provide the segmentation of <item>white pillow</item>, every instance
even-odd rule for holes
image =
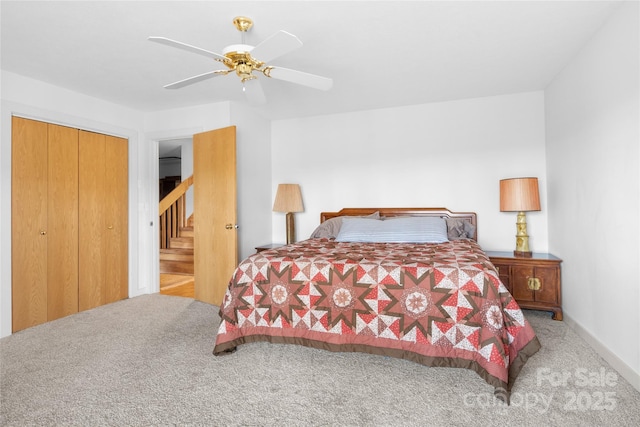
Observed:
[[[337,242],[373,242],[396,243],[439,243],[448,242],[446,222],[444,218],[436,217],[400,217],[381,220],[362,218],[354,218],[344,217],[340,230],[336,238]]]

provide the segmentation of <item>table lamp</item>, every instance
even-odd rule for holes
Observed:
[[[273,212],[282,212],[286,213],[286,220],[287,244],[294,243],[296,238],[295,233],[294,213],[304,211],[300,188],[298,184],[279,184],[276,195],[273,207]]]
[[[518,212],[516,223],[517,232],[516,237],[516,248],[514,252],[514,256],[521,257],[531,257],[532,253],[529,248],[529,243],[526,224],[526,219],[525,212],[530,211],[541,211],[540,204],[537,178],[528,177],[524,178],[513,178],[500,180],[500,212]]]

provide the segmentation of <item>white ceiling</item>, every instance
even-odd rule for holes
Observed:
[[[619,2],[607,1],[279,1],[4,1],[0,3],[1,27],[1,65],[2,69],[143,111],[154,111],[231,100],[245,103],[238,77],[230,74],[175,90],[163,89],[163,85],[194,75],[221,68],[221,64],[202,56],[147,41],[147,36],[163,36],[219,53],[228,45],[240,43],[241,36],[231,23],[235,16],[244,15],[254,19],[254,26],[246,36],[246,44],[256,45],[281,28],[297,36],[305,44],[302,48],[274,60],[271,64],[334,78],[331,91],[323,92],[286,82],[263,78],[262,84],[269,103],[255,109],[265,117],[275,119],[390,107],[539,90],[543,89],[600,27]]]

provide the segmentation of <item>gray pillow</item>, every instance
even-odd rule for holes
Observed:
[[[468,221],[462,219],[456,218],[446,218],[447,228],[447,233],[449,240],[462,239],[466,238],[473,239],[475,232],[475,227]]]
[[[336,217],[325,221],[318,226],[313,232],[309,238],[326,238],[330,239],[335,238],[338,234],[340,230],[342,223],[342,217]],[[363,217],[368,218],[379,219],[380,215],[378,211]]]

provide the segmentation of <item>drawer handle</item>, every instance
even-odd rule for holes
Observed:
[[[528,278],[528,282],[527,284],[529,289],[533,291],[537,291],[541,289],[541,283],[540,279],[536,278]]]

